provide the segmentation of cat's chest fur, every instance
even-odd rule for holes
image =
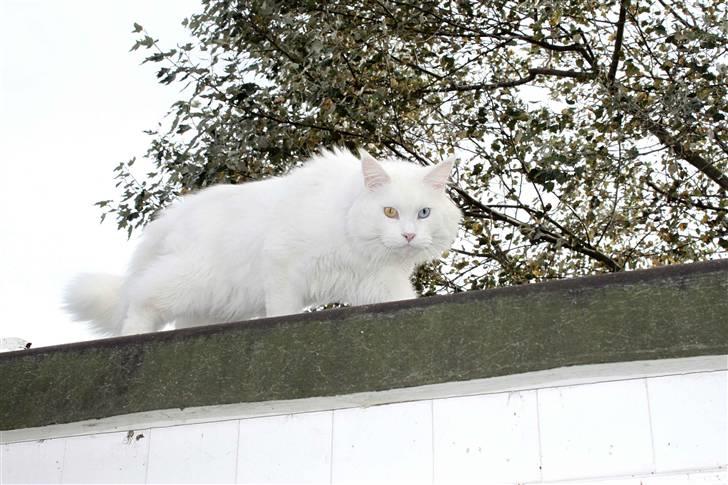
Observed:
[[[318,306],[330,303],[348,303],[354,305],[373,303],[382,299],[381,290],[384,281],[392,279],[400,279],[410,274],[412,269],[405,266],[377,264],[377,261],[367,261],[357,255],[352,254],[348,249],[344,250],[334,249],[328,253],[320,252],[315,256],[301,262],[301,272],[306,275],[306,283],[302,289],[306,306]],[[412,293],[411,297],[416,296]]]

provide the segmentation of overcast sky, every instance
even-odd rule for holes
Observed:
[[[0,0],[0,225],[0,337],[18,337],[32,342],[34,347],[95,338],[82,324],[72,322],[59,306],[63,287],[75,273],[84,271],[123,272],[135,241],[127,242],[125,233],[116,230],[112,220],[99,225],[100,211],[92,203],[116,197],[112,169],[121,161],[144,153],[149,138],[141,132],[156,125],[179,95],[176,87],[157,85],[153,66],[140,66],[143,52],[128,52],[134,41],[133,22],[138,22],[167,48],[187,38],[180,21],[200,9],[198,0]]]

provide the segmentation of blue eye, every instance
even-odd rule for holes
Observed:
[[[427,218],[430,214],[431,209],[427,207],[423,207],[418,213],[418,218],[421,219]]]

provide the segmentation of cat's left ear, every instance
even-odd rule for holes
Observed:
[[[368,190],[373,191],[388,183],[391,179],[379,162],[374,157],[361,148],[360,152],[360,156],[365,185]]]
[[[438,190],[443,190],[448,182],[456,157],[452,156],[442,162],[441,162],[430,169],[424,179],[425,183]]]

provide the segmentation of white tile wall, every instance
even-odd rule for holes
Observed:
[[[61,483],[61,479],[66,439],[58,439],[26,442],[0,446],[0,483],[4,484],[21,483],[41,483],[54,484]]]
[[[147,479],[147,483],[234,483],[236,475],[239,421],[227,421],[152,429],[150,435],[150,448]]]
[[[334,411],[332,484],[372,483],[432,483],[432,405],[431,401],[414,402]]]
[[[138,430],[128,432],[93,435],[67,438],[62,478],[62,483],[145,483],[150,432],[149,430]]]
[[[728,460],[728,372],[715,372],[711,373],[654,378],[647,380],[655,449],[657,472],[702,467],[711,468],[726,464]]]
[[[536,391],[528,391],[435,400],[433,404],[434,470],[435,483],[498,483],[536,481],[540,479],[539,436]]]
[[[326,484],[330,482],[331,464],[332,424],[333,412],[319,412],[241,420],[237,473],[237,483],[313,483]]]
[[[609,476],[651,472],[654,467],[646,388],[643,379],[558,388],[538,390],[540,429],[541,433],[543,480],[561,480],[571,478],[586,478],[592,476]]]
[[[89,483],[93,482],[156,483],[356,483],[428,483],[533,484],[547,482],[552,485],[728,485],[728,372],[718,371],[680,375],[415,402],[292,415],[254,418],[136,430],[133,436],[120,432],[0,445],[0,484],[15,483]]]

